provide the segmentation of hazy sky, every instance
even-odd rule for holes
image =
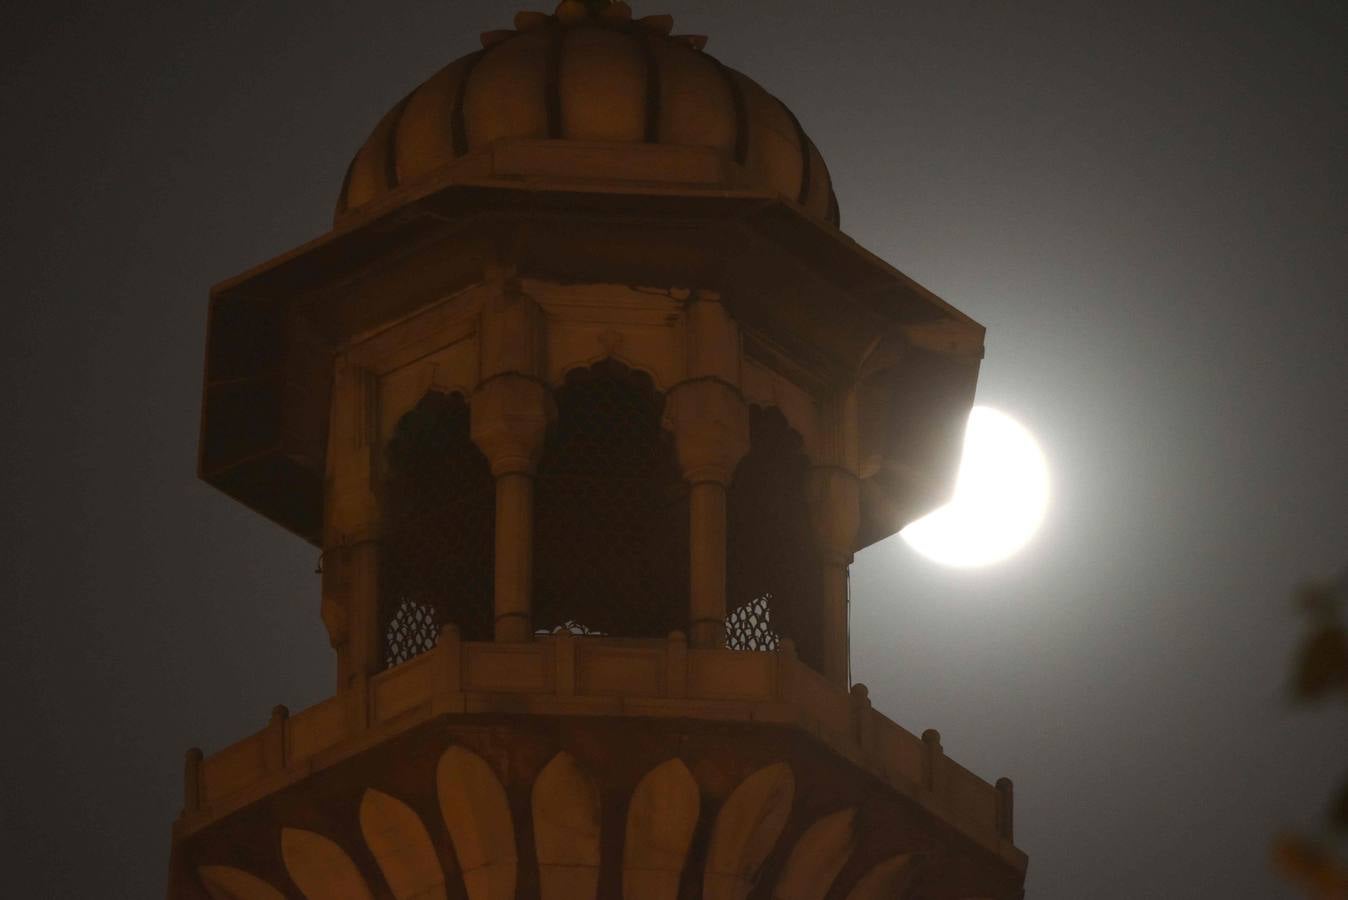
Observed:
[[[974,573],[937,568],[894,539],[862,553],[853,571],[854,672],[880,709],[912,731],[940,728],[948,752],[987,779],[1015,778],[1018,844],[1029,853],[1031,900],[1290,897],[1266,866],[1268,839],[1282,825],[1312,826],[1348,763],[1348,734],[1340,710],[1294,711],[1285,700],[1285,673],[1300,626],[1286,597],[1298,581],[1348,565],[1348,201],[1347,16],[1343,3],[697,2],[651,2],[637,13],[673,12],[679,30],[711,34],[710,52],[753,76],[792,107],[831,165],[848,234],[989,327],[978,400],[1008,410],[1038,434],[1050,461],[1054,495],[1045,529],[1023,555]],[[330,694],[333,679],[310,548],[194,480],[207,288],[326,229],[347,161],[382,112],[442,64],[475,48],[478,31],[508,25],[516,6],[502,2],[29,3],[7,13],[0,77],[5,333],[0,483],[6,533],[0,563],[9,639],[0,666],[7,697],[0,802],[7,887],[16,897],[161,897],[185,747],[213,749],[261,727],[276,702],[298,710]]]

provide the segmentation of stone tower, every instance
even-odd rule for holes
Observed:
[[[1000,900],[1020,896],[1027,859],[1012,843],[1011,783],[988,784],[945,756],[936,731],[917,737],[876,712],[848,670],[848,566],[855,553],[939,504],[949,492],[981,355],[983,328],[845,237],[825,161],[792,112],[755,82],[703,52],[704,38],[672,35],[669,16],[633,20],[625,4],[567,2],[553,15],[527,13],[412,91],[378,123],[349,166],[331,231],[212,290],[200,456],[201,478],[321,548],[322,616],[337,658],[335,695],[300,713],[277,707],[263,730],[211,755],[188,751],[184,809],[174,828],[169,896],[175,900],[707,898]]]

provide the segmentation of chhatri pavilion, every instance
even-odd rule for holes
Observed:
[[[1013,843],[1011,782],[988,783],[946,756],[935,730],[916,735],[875,710],[848,668],[848,568],[855,554],[938,506],[949,496],[982,355],[983,328],[845,236],[827,164],[795,114],[759,84],[705,52],[705,37],[673,33],[670,16],[633,17],[625,3],[565,1],[553,14],[527,12],[412,90],[383,117],[351,161],[328,233],[219,285],[211,291],[199,465],[202,479],[321,550],[321,616],[336,657],[333,697],[301,712],[278,707],[259,731],[215,752],[188,751],[183,812],[173,827],[170,900],[414,900],[692,900],[1008,900],[1022,896],[1027,858]]]

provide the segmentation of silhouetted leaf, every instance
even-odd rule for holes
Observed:
[[[1348,832],[1348,782],[1345,782],[1340,788],[1330,808],[1330,818],[1331,826],[1335,831]]]
[[[1348,872],[1322,847],[1300,836],[1294,835],[1282,835],[1275,840],[1272,849],[1272,863],[1289,880],[1307,890],[1309,896],[1326,900],[1336,900],[1345,896],[1344,892],[1348,890]]]
[[[1297,699],[1310,701],[1339,690],[1348,699],[1348,635],[1345,631],[1343,613],[1348,594],[1348,569],[1337,580],[1303,585],[1295,594],[1296,603],[1309,620],[1310,631],[1295,656],[1292,688]],[[1309,897],[1325,900],[1348,900],[1348,869],[1332,850],[1300,835],[1284,834],[1275,840],[1272,847],[1272,862],[1285,878],[1303,888]],[[1348,834],[1348,782],[1333,795],[1328,812],[1330,831],[1338,835]]]
[[[1294,677],[1294,692],[1298,698],[1306,700],[1315,699],[1337,689],[1348,689],[1348,636],[1341,626],[1325,626],[1310,635],[1302,645],[1297,661]]]

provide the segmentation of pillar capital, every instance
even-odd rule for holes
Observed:
[[[686,370],[690,378],[714,377],[733,385],[740,384],[741,355],[739,330],[722,303],[719,293],[699,289],[686,303],[684,314],[687,335],[686,348]]]
[[[533,475],[540,457],[548,424],[556,414],[550,393],[541,380],[506,372],[484,382],[473,395],[471,406],[471,438],[486,457],[496,478],[508,474]]]
[[[676,385],[668,394],[665,422],[675,435],[678,460],[685,479],[693,484],[713,482],[723,486],[728,485],[738,464],[749,449],[749,422],[748,407],[738,389],[716,378],[699,378]]]
[[[506,373],[535,377],[540,377],[545,370],[546,348],[546,316],[536,301],[522,290],[517,278],[504,276],[499,282],[499,291],[485,302],[482,312],[480,336],[481,372],[484,380]]]

